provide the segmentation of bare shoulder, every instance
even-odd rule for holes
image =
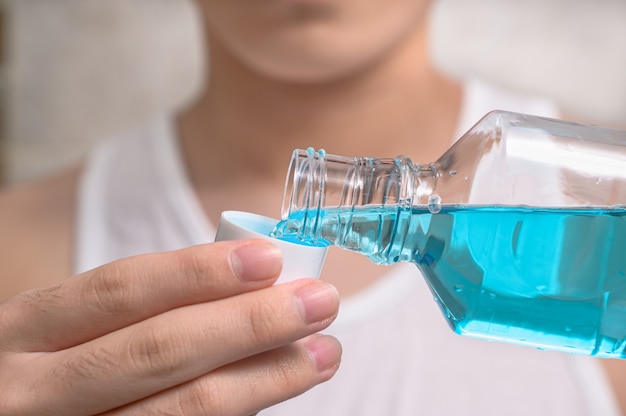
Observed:
[[[71,270],[73,230],[74,226],[75,200],[80,168],[73,168],[68,170],[34,182],[6,188],[0,191],[0,276],[0,300],[27,289],[35,287],[45,286],[68,276]]]

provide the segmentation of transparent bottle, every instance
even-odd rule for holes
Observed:
[[[405,157],[383,159],[326,155],[324,151],[296,150],[291,160],[280,222],[273,234],[277,237],[314,245],[333,245],[363,254],[376,264],[415,263],[425,278],[450,326],[459,334],[603,357],[626,358],[626,131],[500,111],[487,114],[434,163],[418,164]]]

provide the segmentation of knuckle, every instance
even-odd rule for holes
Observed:
[[[182,355],[181,348],[182,342],[181,337],[174,334],[166,328],[159,326],[151,326],[140,331],[131,338],[128,344],[128,355],[130,363],[135,372],[141,375],[149,377],[158,377],[171,375],[175,371],[180,368]]]
[[[265,358],[271,361],[272,365],[266,369],[267,373],[263,375],[271,381],[272,385],[276,387],[280,392],[294,394],[297,392],[302,392],[309,387],[310,381],[310,374],[307,370],[308,366],[308,361],[300,349],[294,344],[289,344],[279,349],[267,353]]]
[[[119,361],[117,356],[111,352],[103,348],[86,348],[70,353],[64,353],[65,357],[56,365],[49,369],[43,376],[39,385],[46,386],[51,386],[55,393],[65,397],[88,380],[96,379],[103,375],[111,374],[112,372],[116,372],[119,367]]]
[[[194,283],[195,287],[202,288],[207,286],[207,269],[209,266],[204,256],[200,255],[199,250],[195,249],[190,250],[186,250],[178,253],[178,262],[184,271],[185,277],[185,281]]]
[[[65,379],[74,381],[91,378],[98,374],[107,373],[118,367],[114,354],[103,348],[88,349],[73,356],[64,364],[65,375]]]
[[[212,377],[206,377],[191,384],[179,397],[179,406],[181,410],[181,414],[197,414],[224,415],[228,414],[225,404],[225,394],[227,394],[222,383]]]
[[[274,380],[286,387],[291,386],[295,387],[299,384],[297,382],[301,379],[302,373],[301,368],[303,363],[297,357],[290,355],[282,360],[278,361],[277,365],[273,367],[274,373]]]
[[[286,323],[286,319],[282,317],[277,308],[273,303],[262,300],[252,301],[245,309],[243,323],[254,344],[263,345],[273,343],[274,339],[279,335]]]
[[[224,256],[217,256],[217,261],[215,256],[208,255],[206,246],[199,246],[177,252],[174,261],[177,263],[184,274],[182,281],[187,282],[198,290],[208,290],[215,286],[217,277],[224,275],[226,271],[221,261]]]
[[[48,288],[40,289],[34,289],[20,293],[11,297],[0,303],[0,339],[3,345],[0,350],[27,351],[34,349],[36,344],[24,338],[24,322],[32,321],[36,322],[47,318],[54,309],[66,308],[68,302],[67,297],[63,292],[62,284],[59,284]]]
[[[3,308],[0,309],[0,315],[6,314],[8,317],[13,312],[19,311],[18,313],[29,311],[32,313],[47,314],[50,309],[64,302],[64,296],[61,283],[51,287],[40,289],[34,289],[20,293],[2,303]]]
[[[92,305],[101,312],[115,316],[124,315],[132,311],[133,305],[133,289],[131,279],[118,267],[110,267],[105,270],[101,269],[96,270],[93,274],[88,277],[85,283],[86,298],[92,300]]]

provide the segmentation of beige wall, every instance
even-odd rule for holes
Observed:
[[[100,138],[120,130],[148,115],[176,107],[187,100],[199,86],[201,69],[200,34],[191,3],[184,0],[8,0],[9,30],[9,55],[6,134],[9,140],[9,180],[19,180],[35,176],[76,160]]]
[[[436,22],[433,27],[433,49],[436,61],[451,74],[462,77],[478,76],[509,88],[550,97],[567,113],[602,124],[626,126],[626,0],[532,0],[514,1],[492,0],[439,0]]]
[[[29,178],[64,165],[78,158],[100,138],[118,131],[152,113],[173,108],[188,100],[201,83],[200,35],[191,0],[5,0],[9,8],[9,58],[6,134],[10,140],[8,165],[11,181]],[[603,123],[626,124],[626,2],[622,0],[531,0],[512,2],[497,0],[439,0],[433,16],[433,54],[441,67],[457,77],[481,76],[501,85],[551,96],[569,112]]]

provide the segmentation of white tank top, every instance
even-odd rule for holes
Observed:
[[[265,415],[313,416],[496,415],[569,415],[619,415],[610,387],[596,359],[462,337],[455,334],[449,329],[417,268],[410,264],[402,264],[390,270],[386,277],[364,291],[342,301],[339,317],[326,332],[340,338],[344,351],[341,367],[334,378],[298,397],[266,410]],[[206,219],[187,179],[174,132],[168,118],[162,117],[100,146],[89,159],[80,187],[75,254],[75,271],[80,272],[122,257],[143,253],[170,250],[213,241],[215,227]],[[468,83],[457,138],[489,110],[500,109],[547,116],[556,115],[555,109],[548,104],[506,95],[477,83]]]

